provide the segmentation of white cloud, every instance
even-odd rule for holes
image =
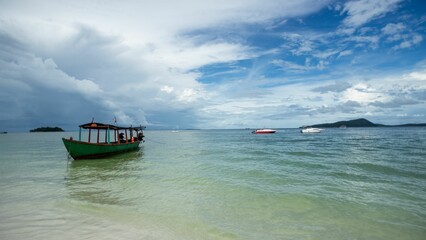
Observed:
[[[312,52],[314,48],[314,47],[312,42],[308,40],[305,40],[300,43],[298,48],[296,49],[291,50],[291,51],[293,54],[298,56],[304,54],[308,53],[308,54]]]
[[[382,99],[382,94],[378,91],[370,86],[367,85],[363,83],[359,83],[348,89],[343,92],[341,98],[344,101],[353,101],[364,104],[376,101]]]
[[[353,36],[347,39],[359,43],[364,44],[364,43],[368,45],[370,48],[375,49],[379,46],[378,45],[380,38],[379,36]]]
[[[313,56],[317,57],[318,58],[325,59],[330,57],[331,56],[335,55],[340,52],[337,50],[327,50],[325,51],[313,54]]]
[[[166,85],[164,86],[159,90],[167,93],[170,93],[174,91],[174,88]]]
[[[416,72],[412,72],[403,76],[404,79],[407,80],[415,80],[426,81],[426,71],[414,71]]]
[[[345,51],[341,51],[338,56],[338,58],[351,55],[353,54],[353,50],[343,50]]]
[[[347,16],[343,22],[346,26],[351,27],[359,27],[363,25],[376,18],[379,18],[387,13],[396,9],[396,5],[402,0],[357,0],[355,1],[348,1],[345,5],[341,13],[347,13]]]
[[[115,2],[111,1],[106,3],[100,2],[75,1],[71,2],[63,0],[51,2],[41,2],[34,4],[30,1],[9,2],[2,5],[1,13],[4,19],[14,19],[18,18],[30,22],[34,20],[40,20],[46,22],[68,26],[77,22],[89,25],[95,28],[114,35],[124,36],[124,40],[130,45],[137,44],[141,41],[146,42],[158,42],[186,31],[196,29],[206,28],[223,24],[240,23],[253,23],[266,21],[278,17],[291,17],[302,16],[318,10],[328,3],[328,1],[316,1],[312,0],[290,1],[280,0],[267,2],[259,0],[246,1],[242,0],[237,0],[230,2],[225,0],[187,1],[159,0],[154,2],[138,1]],[[35,30],[32,24],[26,31]]]
[[[420,44],[423,40],[423,39],[422,35],[414,31],[417,30],[412,26],[408,26],[403,23],[388,23],[383,29],[382,27],[382,32],[387,41],[388,42],[396,44],[393,48],[394,50],[409,48]]]
[[[192,89],[185,89],[178,95],[178,99],[179,101],[188,102],[192,102],[198,99],[200,96],[197,92],[196,90]]]
[[[387,35],[393,35],[401,32],[405,30],[406,28],[405,24],[401,23],[393,24],[395,23],[388,23],[383,29],[382,27],[382,32]]]
[[[395,49],[402,49],[409,48],[413,46],[417,45],[423,41],[423,37],[419,34],[414,33],[414,34],[404,36],[404,41],[403,41],[398,45],[393,48]]]
[[[286,71],[297,72],[304,72],[312,70],[324,70],[328,64],[328,62],[323,60],[318,60],[317,64],[311,65],[311,61],[308,59],[306,59],[305,64],[306,65],[302,65],[288,61],[282,60],[274,60],[270,62],[275,65],[284,68],[282,69]]]
[[[334,120],[337,116],[341,120],[345,120],[360,117],[367,117],[374,122],[393,124],[388,116],[395,116],[402,107],[406,112],[426,105],[422,100],[426,91],[426,85],[421,82],[426,78],[424,71],[416,71],[405,75],[396,73],[387,75],[379,74],[359,75],[353,74],[349,77],[343,73],[341,78],[331,80],[326,76],[315,76],[305,82],[298,81],[269,88],[261,88],[266,94],[261,95],[239,94],[240,98],[223,98],[225,92],[249,91],[255,89],[264,84],[262,80],[252,81],[244,81],[244,86],[238,81],[218,86],[209,90],[218,94],[208,99],[209,104],[203,107],[199,113],[211,126],[220,128],[226,126],[230,128],[253,127],[297,127],[303,125],[330,121],[330,115]],[[279,82],[286,83],[289,79],[275,79]],[[313,82],[309,80],[318,78],[322,80]],[[315,121],[312,121],[314,115]],[[366,78],[370,80],[362,80]]]
[[[209,42],[202,45],[196,45],[188,39],[184,40],[182,39],[166,45],[160,46],[155,50],[148,53],[144,58],[170,67],[179,69],[183,71],[187,71],[193,69],[206,65],[217,63],[241,60],[254,57],[256,55],[252,53],[250,48],[239,44],[234,44],[222,42]]]
[[[306,71],[311,69],[312,68],[305,65],[302,65],[290,62],[290,61],[279,60],[275,60],[271,62],[271,63],[281,67],[288,70],[292,71],[301,72]]]

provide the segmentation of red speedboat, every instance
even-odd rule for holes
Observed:
[[[255,130],[251,133],[258,134],[272,134],[276,132],[276,130],[270,129],[259,129]]]

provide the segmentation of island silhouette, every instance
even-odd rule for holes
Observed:
[[[62,128],[58,127],[39,127],[41,128],[36,128],[29,131],[31,132],[64,132],[64,130]]]
[[[332,128],[351,127],[413,127],[426,126],[426,123],[420,123],[416,124],[410,123],[406,124],[394,125],[387,125],[374,123],[364,118],[359,118],[361,119],[357,119],[346,121],[340,121],[332,123],[324,123],[320,124],[308,125],[301,127],[302,128],[308,127],[319,128]]]

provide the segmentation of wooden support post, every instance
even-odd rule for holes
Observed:
[[[126,143],[128,143],[128,140],[127,129],[125,129],[125,133]]]
[[[97,143],[99,143],[100,129],[98,129],[97,134]]]
[[[89,129],[88,141],[90,144],[91,138],[91,129]]]

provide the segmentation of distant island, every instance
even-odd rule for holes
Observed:
[[[30,130],[30,132],[63,132],[65,131],[61,128],[57,127],[42,127],[38,128]]]
[[[373,123],[368,120],[364,118],[360,118],[360,119],[351,120],[347,121],[341,121],[333,123],[327,123],[311,125],[307,126],[302,126],[304,127],[325,128],[331,128],[350,127],[411,127],[426,126],[426,123],[412,124],[393,125],[389,125],[379,124]]]

